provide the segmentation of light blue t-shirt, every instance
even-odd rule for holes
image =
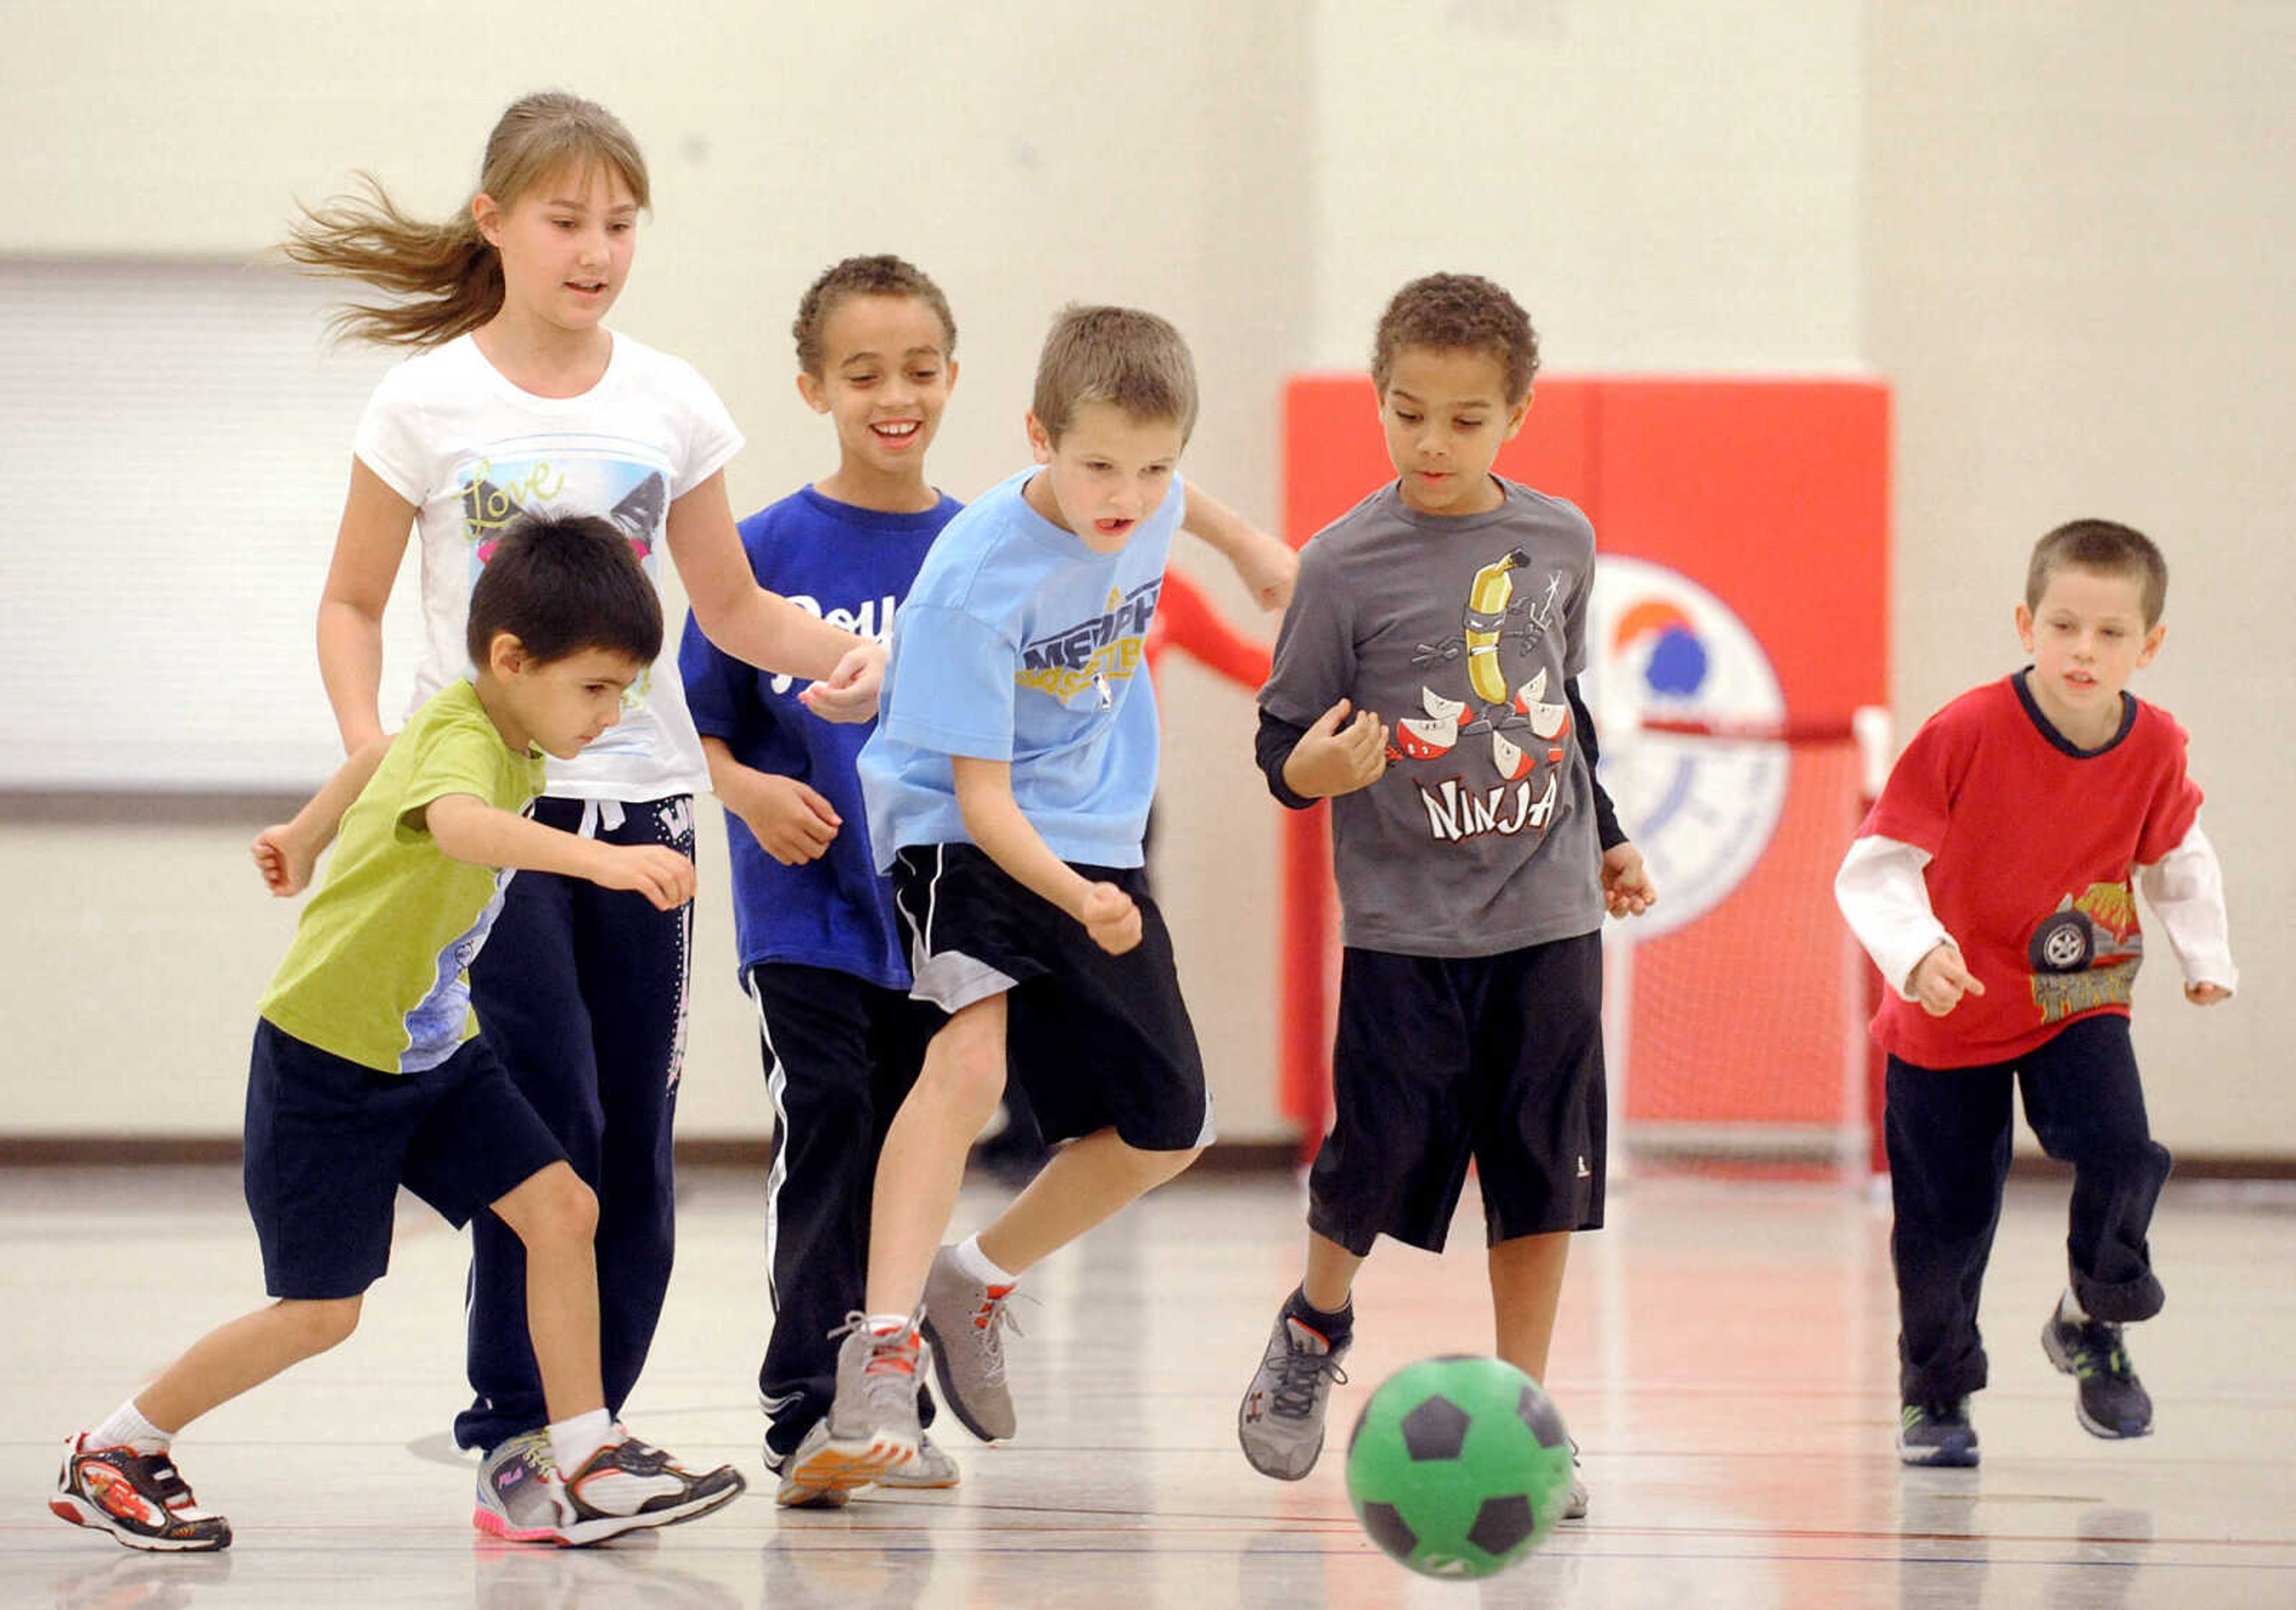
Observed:
[[[1144,644],[1159,598],[1172,535],[1182,520],[1185,493],[1177,475],[1167,498],[1115,554],[1100,554],[1029,507],[1022,488],[1041,470],[1032,467],[1005,479],[951,519],[927,556],[896,623],[877,728],[858,756],[872,844],[881,870],[906,846],[971,841],[955,796],[951,756],[1010,762],[1015,801],[1054,853],[1070,863],[1137,867],[1158,766],[1159,725]]]

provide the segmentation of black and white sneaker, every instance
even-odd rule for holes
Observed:
[[[743,1477],[729,1465],[697,1475],[684,1469],[668,1453],[627,1435],[601,1448],[577,1471],[551,1478],[561,1509],[555,1537],[561,1543],[578,1546],[597,1542],[635,1529],[664,1526],[699,1517],[728,1504],[746,1488]]]

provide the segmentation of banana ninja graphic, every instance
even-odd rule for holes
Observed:
[[[1513,592],[1513,572],[1528,562],[1528,556],[1515,549],[1477,573],[1471,586],[1464,617],[1464,642],[1466,652],[1469,683],[1479,698],[1492,705],[1506,701],[1506,685],[1497,656],[1498,641]]]
[[[1417,646],[1411,664],[1426,670],[1464,662],[1464,699],[1452,698],[1422,684],[1423,715],[1395,719],[1388,753],[1390,763],[1435,761],[1452,755],[1463,739],[1486,736],[1498,786],[1478,785],[1464,776],[1444,780],[1435,789],[1418,784],[1437,838],[1456,840],[1484,832],[1543,829],[1553,811],[1559,772],[1551,769],[1543,797],[1533,799],[1529,780],[1543,758],[1554,769],[1563,762],[1570,717],[1568,703],[1548,700],[1548,674],[1544,666],[1511,692],[1501,647],[1528,652],[1551,627],[1562,601],[1562,575],[1551,574],[1541,596],[1517,597],[1516,578],[1531,562],[1522,549],[1513,549],[1476,571],[1468,588],[1459,635]]]

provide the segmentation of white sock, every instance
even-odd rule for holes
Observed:
[[[951,1252],[952,1262],[970,1278],[989,1286],[1012,1286],[1017,1282],[1017,1276],[1005,1271],[988,1259],[981,1248],[977,1233],[954,1246]]]
[[[2060,1317],[2075,1324],[2084,1323],[2089,1320],[2090,1317],[2082,1307],[2069,1287],[2061,1300]]]
[[[611,1411],[602,1407],[547,1426],[553,1457],[562,1479],[577,1474],[600,1449],[619,1439]]]
[[[114,1411],[109,1418],[88,1433],[86,1445],[91,1451],[126,1446],[145,1454],[167,1451],[172,1442],[172,1434],[152,1425],[139,1410],[133,1397]]]

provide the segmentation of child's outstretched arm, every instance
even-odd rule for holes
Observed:
[[[1192,482],[1185,486],[1183,527],[1226,557],[1263,610],[1281,610],[1288,605],[1298,576],[1299,556],[1286,543],[1259,528]]]
[[[1012,878],[1081,922],[1095,943],[1111,954],[1122,954],[1138,944],[1143,931],[1137,906],[1117,885],[1086,879],[1056,855],[1021,810],[1012,791],[1009,763],[960,756],[951,756],[955,794],[966,829],[976,846]]]
[[[2239,973],[2231,955],[2221,867],[2212,846],[2196,821],[2180,844],[2154,864],[2137,868],[2139,887],[2163,925],[2185,975],[2185,993],[2193,1003],[2207,1006],[2229,998],[2236,990]]]
[[[1874,834],[1857,838],[1837,874],[1834,895],[1846,920],[1884,977],[1903,998],[1918,1002],[1931,1016],[1945,1017],[1965,994],[1984,994],[1984,984],[1967,970],[1956,943],[1936,919],[1922,872],[1931,855],[1915,846]]]
[[[785,867],[812,862],[824,854],[842,827],[842,819],[826,798],[798,779],[750,767],[737,760],[725,740],[704,733],[701,741],[715,794],[725,806],[740,818],[766,853]]]
[[[689,596],[695,618],[709,640],[726,651],[766,670],[808,677],[813,684],[800,696],[814,713],[833,722],[861,722],[875,715],[887,650],[882,644],[831,625],[816,615],[758,585],[742,546],[721,470],[671,503],[666,525],[667,543]]]
[[[605,887],[642,893],[658,910],[671,911],[692,899],[696,883],[693,862],[664,845],[613,846],[564,831],[489,805],[472,795],[445,795],[422,809],[423,821],[442,853],[455,859],[496,869],[545,871],[581,878]]]
[[[274,895],[285,898],[308,887],[318,857],[336,834],[341,817],[370,781],[393,740],[385,734],[368,740],[355,750],[323,788],[290,821],[265,828],[250,845],[250,854],[267,888]]]

